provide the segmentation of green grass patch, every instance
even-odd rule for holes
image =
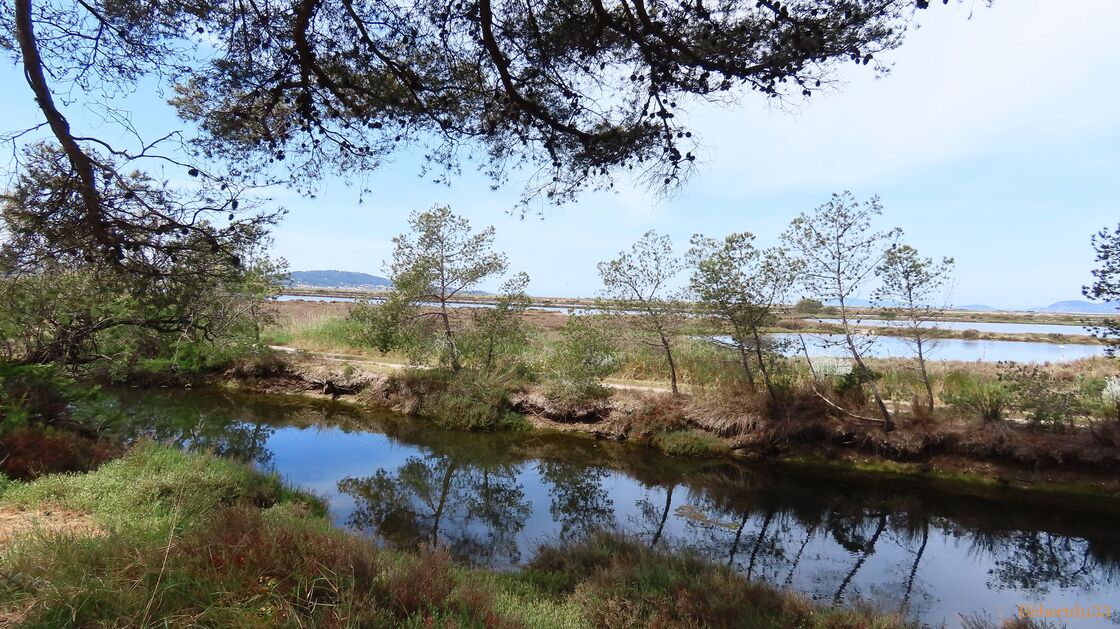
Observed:
[[[675,456],[693,456],[700,457],[707,456],[711,457],[725,455],[730,449],[723,439],[701,431],[688,429],[663,433],[655,441],[656,445],[667,454]]]
[[[3,503],[21,507],[51,505],[76,511],[92,513],[101,524],[109,528],[136,529],[165,535],[173,522],[181,529],[206,520],[223,507],[245,505],[263,508],[282,503],[298,503],[317,513],[325,513],[325,507],[320,500],[308,494],[287,488],[276,476],[262,474],[238,463],[201,454],[193,454],[146,443],[124,457],[105,464],[95,471],[84,474],[56,474],[8,487],[3,496]]]

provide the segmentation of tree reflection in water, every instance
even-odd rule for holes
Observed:
[[[614,500],[602,485],[609,473],[606,469],[548,461],[542,461],[537,464],[542,481],[549,487],[550,513],[559,527],[556,541],[564,543],[576,541],[597,530],[612,530],[617,528]]]
[[[338,482],[339,490],[355,499],[356,508],[348,519],[348,525],[355,529],[375,534],[390,544],[400,547],[412,547],[419,544],[444,545],[457,559],[474,564],[492,566],[516,564],[521,558],[517,538],[533,509],[518,479],[519,466],[476,466],[452,456],[431,455],[427,457],[411,457],[396,470],[379,469],[374,475],[360,478],[347,477]]]

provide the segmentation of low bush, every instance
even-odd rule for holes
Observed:
[[[43,475],[61,472],[81,472],[93,469],[114,457],[116,451],[108,442],[92,439],[67,430],[58,430],[33,426],[28,426],[6,432],[0,436],[0,473],[15,479],[33,479]]]
[[[631,420],[628,436],[629,440],[650,445],[656,445],[656,440],[664,433],[685,429],[689,427],[689,423],[679,400],[665,395],[658,395],[645,398],[642,406],[634,415]]]
[[[50,365],[22,365],[0,361],[0,432],[30,425],[47,425],[71,420],[74,402],[88,395],[57,367]]]
[[[953,372],[945,376],[941,398],[954,409],[966,413],[975,415],[986,421],[997,421],[1002,420],[1012,396],[1005,383],[998,381],[991,381],[963,372]]]
[[[284,375],[290,370],[290,364],[284,355],[277,351],[266,347],[260,347],[252,350],[234,359],[229,369],[230,375],[239,378],[260,378]]]
[[[1076,416],[1083,412],[1078,383],[1074,381],[1059,379],[1051,372],[1036,365],[1019,365],[1012,363],[1001,363],[998,379],[1007,389],[1010,405],[1023,414],[1026,419],[1035,425],[1058,429],[1068,427]]]

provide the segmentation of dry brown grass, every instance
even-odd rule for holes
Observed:
[[[78,536],[103,536],[105,532],[93,519],[89,514],[63,509],[38,509],[24,510],[6,506],[0,508],[0,544],[6,544],[19,537],[33,533],[64,534]]]

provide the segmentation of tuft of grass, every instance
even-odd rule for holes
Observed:
[[[1011,399],[1011,393],[1003,382],[987,380],[969,373],[957,372],[945,376],[945,387],[941,395],[942,399],[952,407],[960,411],[977,415],[983,420],[992,422],[1002,420]]]
[[[482,431],[509,430],[525,430],[528,425],[524,418],[513,411],[508,395],[519,386],[512,375],[500,373],[488,373],[472,369],[465,368],[457,372],[446,369],[420,370],[408,371],[401,376],[407,387],[419,395],[420,402],[418,414],[430,419],[440,427],[453,430]]]
[[[709,433],[693,429],[668,432],[661,434],[656,441],[659,448],[669,455],[678,456],[713,457],[725,455],[729,450],[726,441]]]

